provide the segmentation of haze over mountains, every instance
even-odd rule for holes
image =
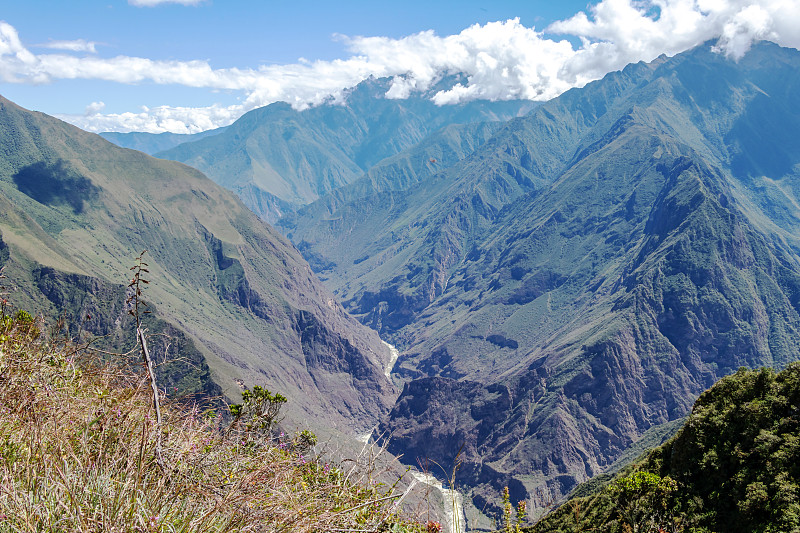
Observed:
[[[454,106],[437,106],[425,95],[399,100],[383,97],[391,83],[390,79],[369,79],[348,92],[346,100],[299,111],[284,103],[276,103],[247,113],[213,138],[196,139],[157,153],[158,157],[180,161],[201,170],[213,180],[236,193],[253,212],[273,223],[281,216],[359,178],[371,167],[383,159],[407,149],[445,126],[487,121],[505,121],[533,107],[534,103],[523,101],[497,102],[480,101]],[[456,82],[448,79],[439,85]]]
[[[194,134],[180,134],[167,132],[158,134],[139,132],[122,133],[118,132],[103,132],[98,135],[121,147],[138,150],[146,153],[152,155],[158,152],[164,151],[184,143],[198,140],[211,135],[215,135],[221,133],[225,127],[208,130]]]
[[[376,432],[394,435],[389,449],[412,465],[424,457],[449,467],[459,454],[458,484],[469,491],[470,527],[487,528],[501,487],[509,486],[514,500],[565,495],[580,482],[608,469],[641,437],[685,416],[700,392],[741,366],[783,366],[800,358],[800,64],[800,52],[763,41],[737,62],[713,51],[711,42],[678,56],[635,64],[530,110],[522,102],[437,107],[423,99],[401,101],[382,99],[382,80],[361,84],[343,105],[327,105],[299,112],[279,103],[251,112],[223,131],[158,154],[199,167],[264,219],[273,220],[304,256],[224,190],[186,166],[115,147],[93,135],[3,101],[0,171],[4,260],[33,307],[51,309],[67,299],[78,310],[105,318],[93,327],[100,333],[112,329],[119,309],[101,310],[90,296],[119,290],[130,259],[147,247],[153,258],[152,298],[162,320],[191,340],[209,369],[204,378],[234,396],[236,379],[270,384],[300,402],[294,416],[352,431],[379,425]],[[389,381],[383,374],[390,357],[376,332],[402,351]]]

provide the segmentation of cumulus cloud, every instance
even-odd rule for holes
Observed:
[[[154,7],[163,4],[167,4],[171,3],[189,6],[198,5],[205,0],[128,0],[128,4],[138,7]]]
[[[716,50],[734,59],[739,59],[747,52],[754,41],[768,39],[784,46],[800,47],[800,3],[796,0],[652,0],[644,3],[631,0],[605,0],[589,8],[589,14],[582,12],[569,19],[551,24],[547,31],[578,36],[583,44],[563,66],[562,77],[569,83],[581,84],[623,67],[630,62],[650,61],[662,54],[673,55],[710,40],[717,39]]]
[[[285,101],[300,109],[330,101],[341,101],[350,87],[371,76],[394,78],[386,98],[403,98],[430,91],[439,80],[451,74],[464,74],[466,81],[428,96],[440,106],[476,99],[518,99],[547,100],[633,62],[649,61],[662,54],[673,55],[714,38],[716,51],[738,60],[756,40],[768,39],[784,46],[800,48],[800,0],[603,0],[568,19],[554,23],[542,31],[524,25],[517,19],[472,26],[455,35],[441,36],[430,30],[397,39],[385,37],[335,36],[345,42],[350,56],[332,61],[303,61],[287,65],[269,65],[250,69],[214,68],[206,61],[161,61],[125,56],[109,58],[55,54],[34,55],[24,47],[14,27],[0,22],[0,80],[21,83],[45,83],[59,79],[97,79],[125,83],[171,84],[242,92],[242,104],[231,106],[212,105],[204,108],[160,107],[128,113],[66,116],[62,117],[88,130],[193,132],[228,124],[246,111],[277,101]],[[581,44],[576,47],[559,35],[575,37]]]
[[[79,52],[96,53],[96,46],[98,43],[81,39],[75,40],[55,40],[38,46],[45,48],[70,51],[73,52]]]

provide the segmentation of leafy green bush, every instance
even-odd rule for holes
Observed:
[[[570,500],[536,527],[535,532],[600,530],[607,531],[657,531],[659,527],[666,531],[752,533],[800,532],[800,363],[793,363],[780,373],[770,369],[751,370],[743,369],[721,380],[699,397],[687,422],[675,437],[651,453],[648,458],[592,496]]]

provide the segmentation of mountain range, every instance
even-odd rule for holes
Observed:
[[[376,163],[408,148],[447,125],[491,121],[503,121],[523,113],[536,105],[525,101],[493,102],[480,101],[452,106],[437,106],[424,94],[401,100],[384,97],[392,80],[371,78],[349,91],[342,100],[299,111],[281,102],[248,112],[218,134],[197,140],[191,140],[157,153],[158,157],[180,161],[200,170],[217,183],[233,191],[258,215],[271,222],[360,177]],[[448,78],[438,85],[456,82]]]
[[[586,479],[614,469],[636,450],[675,431],[701,392],[740,367],[783,367],[800,358],[800,147],[800,52],[762,41],[737,62],[714,51],[712,42],[678,55],[632,65],[541,105],[513,102],[437,107],[423,96],[405,101],[384,98],[388,80],[368,80],[340,101],[298,112],[283,102],[249,112],[223,130],[170,147],[157,155],[197,167],[217,183],[187,165],[119,147],[46,116],[0,100],[0,259],[22,305],[52,315],[65,308],[97,336],[124,337],[126,269],[147,248],[152,280],[146,296],[156,311],[150,329],[171,334],[192,364],[166,366],[159,377],[189,394],[236,396],[241,387],[260,383],[289,396],[290,419],[349,436],[375,428],[373,435],[391,435],[389,450],[411,465],[432,461],[455,473],[456,486],[463,488],[469,529],[493,529],[502,487],[509,486],[512,500],[557,501]],[[154,151],[155,138],[136,135],[118,139]],[[396,364],[378,334],[401,350]],[[164,146],[185,139],[163,137]],[[274,221],[284,238],[263,220]]]
[[[349,311],[402,349],[393,375],[404,390],[378,431],[394,435],[390,450],[412,462],[422,456],[448,466],[460,462],[459,482],[469,489],[473,507],[493,513],[499,486],[508,485],[515,500],[542,494],[557,499],[582,481],[608,469],[645,432],[685,416],[696,397],[718,379],[742,366],[784,366],[800,357],[800,263],[798,259],[798,208],[800,52],[761,42],[737,63],[713,51],[710,42],[687,53],[629,66],[583,88],[573,90],[504,125],[470,153],[457,154],[446,168],[401,173],[374,172],[278,221]],[[417,155],[442,145],[440,137],[413,147]],[[446,144],[459,145],[461,129]]]
[[[218,134],[225,130],[223,127],[192,134],[181,134],[166,132],[157,134],[142,132],[102,132],[98,134],[105,139],[119,146],[136,150],[141,151],[150,155],[167,150],[184,143],[199,140],[205,137]]]

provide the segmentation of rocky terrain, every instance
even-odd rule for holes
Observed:
[[[393,374],[405,387],[380,429],[394,434],[393,450],[412,462],[424,456],[446,465],[462,459],[459,477],[477,509],[490,509],[505,484],[517,500],[542,493],[558,498],[580,482],[604,471],[649,429],[684,417],[699,394],[717,380],[741,367],[782,366],[800,358],[800,264],[798,260],[796,181],[800,160],[800,117],[793,103],[800,95],[799,52],[762,42],[737,63],[711,50],[710,43],[679,56],[634,65],[544,104],[525,117],[512,120],[470,154],[458,154],[448,168],[416,174],[414,179],[364,177],[338,194],[315,202],[280,224],[351,312],[397,345],[401,353]]]

